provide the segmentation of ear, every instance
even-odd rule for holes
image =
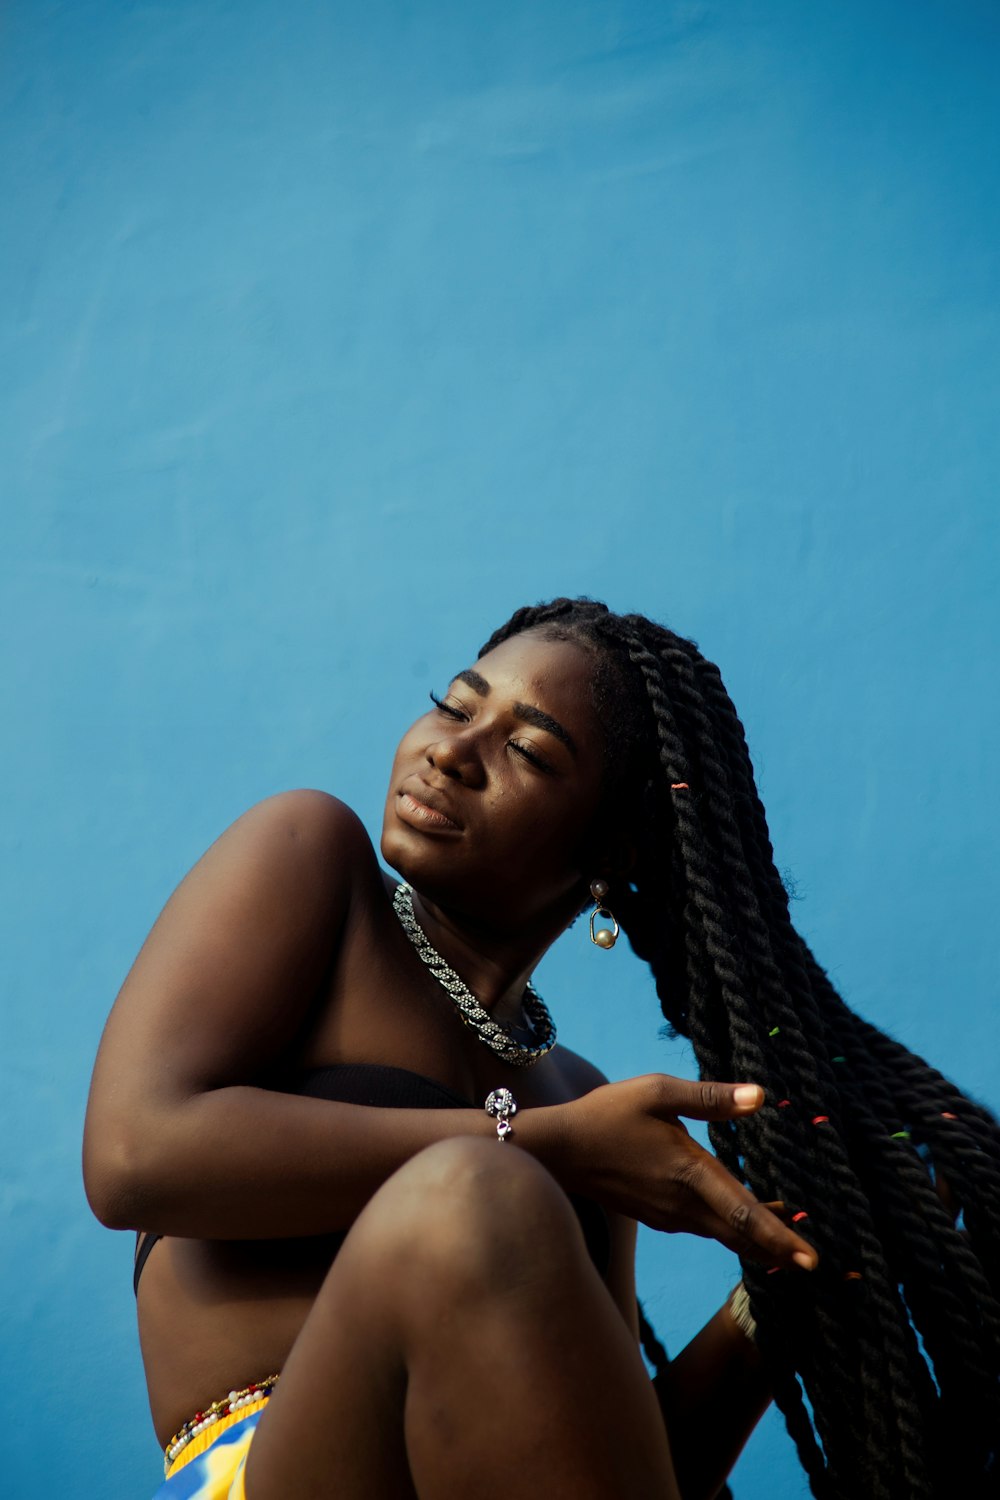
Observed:
[[[638,858],[637,843],[623,827],[608,826],[612,823],[603,810],[591,824],[579,845],[575,860],[579,871],[582,890],[581,900],[589,903],[592,899],[589,892],[591,882],[599,878],[607,882],[612,891],[629,880]]]
[[[606,842],[603,847],[596,852],[592,860],[592,872],[587,881],[588,887],[591,880],[600,878],[606,881],[612,892],[629,879],[636,862],[637,854],[635,844],[631,841],[623,838]]]

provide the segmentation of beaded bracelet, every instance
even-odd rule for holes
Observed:
[[[738,1327],[748,1340],[755,1343],[757,1326],[751,1310],[749,1296],[744,1283],[741,1279],[734,1288],[727,1302],[727,1306],[731,1316]]]

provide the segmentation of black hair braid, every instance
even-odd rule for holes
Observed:
[[[750,1075],[761,1076],[760,1069],[751,1065],[757,1050],[746,996],[735,993],[743,964],[734,954],[735,944],[722,907],[712,897],[721,885],[717,855],[701,834],[695,798],[679,795],[674,801],[676,832],[693,897],[685,906],[685,927],[699,933],[712,960],[718,1000],[714,1005],[705,994],[698,996],[700,1003],[691,1013],[710,1014],[721,1006],[735,1033],[735,1052],[742,1052]],[[620,639],[632,661],[643,673],[652,706],[664,771],[669,782],[688,782],[692,776],[681,736],[662,685],[662,668],[639,634],[643,622],[630,618],[620,622]],[[851,1430],[857,1414],[850,1409],[859,1387],[845,1357],[834,1363],[840,1419],[836,1426],[841,1432]],[[740,1173],[739,1159],[732,1137],[735,1126],[716,1126],[711,1135],[721,1157],[733,1171]],[[754,1166],[768,1152],[761,1152],[751,1139],[744,1148],[745,1171],[752,1188],[762,1196],[774,1196]],[[786,1161],[781,1195],[802,1199],[805,1192],[790,1163]],[[820,1334],[829,1344],[837,1341],[839,1320],[822,1314]],[[888,1445],[888,1431],[876,1433],[875,1451],[883,1453]],[[752,1117],[744,1126],[744,1133],[752,1135],[760,1130],[760,1117]],[[825,1408],[818,1413],[819,1426],[827,1426]],[[873,1341],[869,1350],[870,1361],[876,1358],[877,1346]],[[805,1353],[800,1349],[798,1363],[805,1364]],[[802,1060],[808,1063],[809,1053],[802,1047]],[[800,1325],[797,1320],[788,1324],[787,1332]],[[611,622],[602,620],[602,636]],[[704,1074],[708,1074],[704,1058],[699,1058]],[[667,1010],[675,1024],[681,1018]]]
[[[803,965],[796,961],[783,981],[773,955],[770,930],[763,920],[754,882],[743,874],[746,868],[746,848],[759,848],[751,825],[744,829],[736,812],[739,802],[716,748],[719,738],[718,728],[703,707],[692,667],[692,656],[698,656],[689,642],[668,643],[662,651],[665,666],[672,675],[671,689],[678,702],[689,704],[691,725],[698,736],[705,791],[719,809],[718,823],[725,859],[731,866],[730,888],[735,899],[752,969],[757,970],[758,994],[771,1019],[787,1013],[787,993],[790,988],[799,1004],[791,1012],[811,1018],[813,1037],[806,1043],[807,1059],[816,1056],[818,1085],[829,1099],[836,1087],[826,1045],[826,1028],[811,995]],[[846,1159],[834,1173],[855,1197]],[[840,1369],[843,1390],[849,1390],[853,1375],[845,1357]],[[781,901],[775,939],[784,938],[782,916],[787,919],[787,901]],[[743,804],[753,812],[759,807],[759,799],[746,797]],[[794,1036],[794,1021],[773,1031]],[[719,682],[715,697],[724,696],[731,719],[735,715]],[[899,1346],[897,1357],[909,1365],[915,1364]],[[924,1366],[917,1361],[914,1372],[920,1384]],[[908,1425],[908,1409],[905,1405],[900,1413],[904,1426]],[[795,949],[784,940],[781,946],[795,958]],[[822,1229],[814,1212],[814,1229]],[[765,825],[762,839],[770,845]],[[891,1293],[888,1285],[883,1286],[883,1296]],[[802,1057],[795,1071],[802,1072]],[[838,1332],[842,1321],[838,1318],[835,1325]],[[756,1076],[751,1064],[749,1076]]]
[[[749,879],[740,879],[738,870],[735,878],[728,882],[740,919],[740,929],[745,938],[757,940],[745,943],[748,969],[752,974],[757,959],[758,1001],[772,1006],[772,1020],[776,1012],[784,1016],[786,1043],[798,1052],[798,1073],[813,1075],[812,1105],[819,1109],[819,1083],[813,1056],[799,1030],[795,1013],[789,1011],[780,984],[776,984],[770,945],[762,925]],[[828,1346],[837,1394],[838,1420],[828,1424],[825,1410],[817,1411],[817,1421],[828,1449],[837,1434],[861,1421],[855,1352],[844,1346],[844,1320],[817,1302],[817,1331]],[[721,861],[735,857],[745,870],[746,863],[721,770],[705,731],[708,721],[704,712],[691,715],[695,738],[702,741],[701,773],[707,801],[715,791],[727,810],[716,819],[717,830],[729,836],[720,838]],[[768,1116],[752,1116],[743,1125],[745,1171],[751,1187],[760,1195],[764,1184],[753,1170],[754,1159],[763,1161],[765,1183],[769,1156],[767,1146],[780,1141],[782,1136],[768,1130]],[[758,1054],[759,1025],[749,1013],[745,994],[728,996],[730,1013],[736,1035],[735,1057],[740,1070],[747,1068],[753,1077],[753,1060]],[[900,1457],[906,1470],[914,1471],[920,1438],[918,1425],[907,1422],[907,1408],[900,1413]],[[648,691],[658,715],[663,715],[663,696],[659,683],[650,680],[649,660],[628,632],[626,638],[631,659],[643,667]],[[833,1174],[842,1192],[861,1213],[866,1208],[845,1163],[832,1162]],[[858,1338],[865,1355],[864,1364],[875,1369],[881,1356],[877,1330],[858,1329]],[[793,1163],[786,1153],[778,1191],[801,1199],[804,1190],[798,1173],[793,1175]],[[880,1258],[873,1234],[869,1236],[869,1272],[876,1275],[883,1297],[891,1295]],[[871,1450],[884,1454],[892,1439],[888,1427],[872,1431]],[[902,1339],[895,1350],[898,1375],[905,1368],[906,1358]],[[672,755],[665,768],[669,777],[676,773],[678,749],[671,745]],[[842,1461],[854,1467],[857,1448],[853,1445]],[[834,1227],[831,1221],[819,1240],[834,1241]],[[660,735],[669,745],[672,725],[668,723]],[[819,1232],[823,1227],[819,1215],[814,1215],[814,1228]],[[885,1494],[890,1493],[886,1473]],[[750,1046],[739,1044],[751,1037]],[[835,1137],[825,1145],[837,1145]],[[859,1389],[863,1401],[863,1381]],[[684,851],[690,861],[691,850]]]
[[[746,942],[748,967],[755,977],[758,1011],[763,1010],[772,1020],[786,1011],[786,997],[772,952],[768,930],[761,917],[753,882],[747,872],[747,857],[726,771],[717,753],[715,727],[701,703],[686,653],[667,644],[661,653],[665,666],[675,674],[676,701],[684,703],[700,749],[702,781],[708,798],[721,809],[718,824],[725,873]],[[762,1158],[764,1183],[750,1181],[758,1195],[766,1184],[772,1192],[801,1199],[803,1186],[790,1160],[781,1161],[781,1135],[770,1128],[769,1114],[749,1118],[741,1134],[758,1138],[745,1141],[744,1150],[747,1162]],[[760,1076],[760,1014],[747,1020],[754,1037],[752,1050],[737,1047],[735,1076]],[[837,1363],[842,1414],[848,1417],[856,1386],[845,1349]],[[822,1332],[828,1345],[837,1343],[841,1320],[825,1317]],[[768,1301],[773,1318],[775,1303],[765,1295],[766,1283],[758,1282],[756,1302]],[[799,1038],[800,1062],[810,1071],[811,1056],[803,1040]],[[821,1238],[832,1238],[833,1224]],[[785,1029],[794,1036],[794,1022]],[[772,1355],[776,1354],[776,1340],[772,1340]],[[706,1060],[699,1058],[704,1073]]]
[[[719,1158],[761,1198],[780,1197],[809,1214],[802,1224],[821,1252],[820,1269],[811,1276],[771,1275],[751,1262],[743,1265],[763,1358],[814,1494],[836,1500],[944,1500],[957,1492],[985,1497],[996,1478],[1000,1401],[1000,1131],[992,1117],[912,1053],[850,1013],[790,921],[788,892],[779,876],[742,726],[715,666],[685,639],[637,615],[615,616],[597,601],[564,599],[520,611],[487,642],[484,652],[526,629],[578,643],[594,657],[594,704],[607,739],[607,800],[634,833],[635,857],[628,879],[613,891],[615,909],[634,949],[651,967],[663,1012],[671,1028],[690,1036],[703,1078],[752,1078],[766,1088],[765,1108],[744,1120],[709,1128]],[[915,1146],[929,1149],[964,1211],[964,1231],[954,1228]]]
[[[961,1094],[949,1080],[883,1033],[848,1010],[805,944],[801,945],[818,989],[825,993],[843,1039],[840,1050],[856,1072],[863,1075],[869,1094],[880,1088],[880,1106],[898,1130],[908,1130],[912,1138],[928,1148],[934,1165],[944,1176],[966,1214],[965,1235],[954,1242],[953,1252],[961,1261],[964,1281],[986,1277],[988,1292],[979,1296],[981,1307],[1000,1308],[1000,1140],[989,1113]],[[969,1259],[975,1257],[975,1271]]]
[[[783,1012],[784,1000],[771,952],[767,932],[760,918],[752,882],[746,874],[746,857],[733,810],[729,786],[714,748],[711,722],[694,700],[694,693],[688,693],[692,724],[701,752],[701,779],[707,799],[725,808],[718,818],[724,863],[731,867],[724,874],[734,873],[728,884],[746,942],[748,968],[755,980],[756,1013],[746,1017],[745,1034],[752,1037],[751,1048],[737,1047],[737,1076],[761,1076],[760,1033],[761,1011],[770,1012],[771,1021]],[[759,1138],[746,1141],[744,1151],[749,1169],[757,1156],[771,1192],[802,1200],[803,1183],[789,1158],[775,1160],[774,1137],[766,1114],[749,1119],[741,1134]],[[833,1426],[842,1430],[851,1425],[857,1387],[844,1349],[841,1358],[831,1362],[836,1373],[838,1420]],[[820,1327],[816,1330],[829,1349],[837,1344],[841,1324],[818,1308]],[[668,646],[661,654],[684,674],[685,657]],[[800,1039],[800,1070],[811,1071],[809,1051]],[[829,1427],[829,1413],[823,1410],[816,1414],[821,1428]],[[763,1186],[748,1169],[748,1179],[759,1195]],[[767,1284],[758,1280],[755,1301],[762,1300]],[[785,1328],[786,1335],[801,1327],[799,1318]],[[800,1351],[797,1363],[805,1365],[804,1351]],[[825,1442],[829,1444],[833,1432],[823,1432]],[[771,1353],[775,1354],[777,1340],[771,1337]],[[677,700],[682,701],[685,695],[682,687]],[[791,1036],[795,1026],[785,1027]],[[884,1445],[887,1434],[878,1435]],[[771,1322],[772,1335],[778,1331]],[[774,1310],[774,1299],[767,1299]]]
[[[943,1196],[934,1184],[939,1171],[952,1191],[955,1186],[944,1167],[953,1122],[949,1113],[927,1117],[908,1100],[903,1101],[886,1087],[885,1074],[873,1065],[871,1054],[857,1043],[857,1018],[841,1005],[843,1023],[841,1044],[844,1060],[860,1084],[857,1116],[868,1124],[868,1140],[879,1148],[870,1157],[879,1162],[887,1148],[893,1152],[893,1179],[902,1172],[908,1177],[913,1191],[918,1197],[920,1212],[937,1218],[938,1228],[946,1237],[950,1254],[961,1264],[962,1274],[958,1287],[978,1311],[991,1340],[1000,1348],[1000,1306],[995,1279],[988,1276],[975,1251],[975,1238],[969,1231],[956,1229],[952,1216],[944,1213]],[[885,1127],[871,1116],[871,1105],[880,1112],[881,1120],[898,1124],[898,1130],[886,1135]],[[957,1154],[960,1174],[962,1160],[980,1160],[984,1153],[964,1149]],[[921,1163],[915,1152],[927,1155],[928,1167]],[[988,1189],[988,1212],[995,1201]]]
[[[479,655],[484,655],[506,640],[525,631],[550,625],[569,616],[589,622],[610,613],[607,606],[597,601],[562,597],[541,605],[524,607],[516,611],[506,623],[493,632],[480,650]]]
[[[956,1228],[934,1181],[939,1172],[953,1191],[962,1177],[959,1200],[970,1191],[960,1167],[952,1168],[947,1142],[955,1123],[938,1108],[942,1102],[960,1103],[952,1085],[928,1068],[923,1083],[932,1090],[929,1113],[911,1098],[902,1101],[891,1086],[901,1081],[904,1072],[880,1070],[863,1040],[873,1029],[846,1009],[813,959],[819,979],[829,994],[842,1062],[859,1084],[850,1119],[862,1179],[876,1213],[877,1227],[896,1264],[905,1299],[933,1365],[940,1396],[930,1434],[940,1475],[962,1492],[976,1493],[976,1478],[989,1460],[991,1435],[1000,1431],[1000,1307],[989,1265],[978,1258],[982,1237]],[[985,1201],[988,1214],[997,1201],[987,1182],[972,1190],[972,1202]],[[983,1162],[987,1153],[966,1148],[958,1157]],[[930,1158],[926,1166],[918,1151]]]

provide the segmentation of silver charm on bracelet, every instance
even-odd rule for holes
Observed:
[[[486,1112],[497,1121],[497,1137],[501,1145],[512,1132],[510,1117],[517,1113],[517,1104],[511,1092],[504,1087],[490,1093],[485,1102]]]

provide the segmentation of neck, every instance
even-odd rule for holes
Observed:
[[[498,1021],[517,1021],[521,1018],[524,989],[539,960],[563,930],[578,908],[575,902],[569,917],[559,916],[558,922],[550,919],[542,929],[503,933],[478,925],[465,914],[433,901],[413,890],[413,913],[429,942],[462,979],[482,1006]]]

